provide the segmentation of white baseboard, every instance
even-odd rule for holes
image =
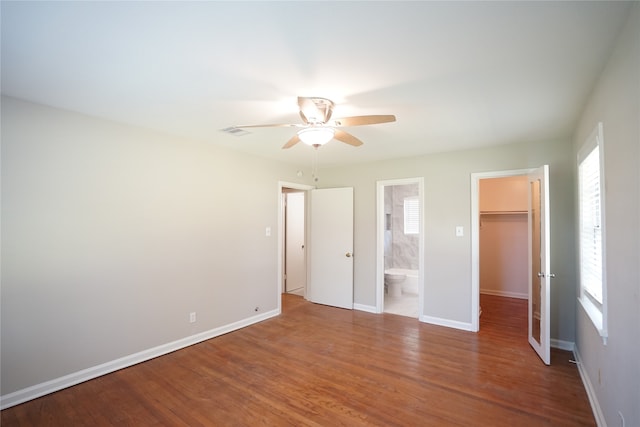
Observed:
[[[575,347],[575,343],[573,342],[565,341],[551,338],[550,341],[550,347],[568,351],[573,352]]]
[[[458,329],[468,331],[473,331],[472,323],[468,323],[445,319],[431,316],[421,315],[419,318],[420,321],[426,323]]]
[[[372,313],[377,314],[377,310],[376,306],[365,305],[363,304],[354,303],[353,305],[353,309],[356,310]]]
[[[480,289],[480,293],[483,294],[498,296],[505,297],[521,299],[528,299],[528,294],[526,293],[522,293],[506,291],[494,290],[484,289]]]
[[[276,309],[271,311],[187,337],[108,362],[39,384],[16,391],[0,397],[0,409],[5,409],[19,404],[101,376],[184,348],[215,337],[237,330],[279,315],[280,311]]]
[[[598,427],[608,427],[603,413],[599,404],[595,390],[584,367],[577,347],[575,347],[573,351],[577,367],[588,397],[596,423]]]

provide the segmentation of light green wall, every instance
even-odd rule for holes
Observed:
[[[425,259],[425,286],[424,301],[425,315],[456,322],[471,323],[471,243],[470,236],[471,214],[471,173],[536,167],[546,164],[550,165],[551,239],[551,266],[556,275],[552,285],[551,338],[574,342],[575,291],[572,156],[570,140],[514,144],[474,150],[451,152],[407,159],[351,166],[320,171],[320,185],[324,187],[341,186],[353,186],[355,190],[354,294],[356,303],[375,307],[376,286],[376,181],[424,176]],[[454,230],[457,225],[464,226],[465,234],[463,238],[455,237]]]
[[[278,180],[296,182],[295,167],[215,148],[214,144],[193,142],[2,97],[2,190],[1,387],[3,395],[169,342],[254,316],[257,305],[262,313],[277,309],[277,233],[265,238],[265,226],[277,230]],[[187,320],[191,311],[197,312],[197,322],[191,325]]]
[[[605,174],[605,231],[606,271],[608,306],[608,338],[606,346],[580,305],[577,310],[576,344],[584,369],[595,392],[605,423],[610,426],[621,426],[620,411],[628,426],[640,426],[640,201],[640,4],[635,3],[613,53],[593,92],[581,118],[574,137],[573,157],[599,121],[603,123]]]

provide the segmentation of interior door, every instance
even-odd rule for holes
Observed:
[[[305,192],[286,193],[285,218],[285,292],[303,291],[306,283],[305,239]]]
[[[332,188],[330,189],[317,189],[310,192],[310,260],[310,278],[307,290],[307,298],[313,302],[342,308],[353,309],[353,188]]]
[[[550,365],[550,280],[554,275],[550,271],[549,207],[548,178],[548,166],[544,165],[528,176],[529,184],[528,234],[529,248],[529,296],[528,319],[528,341],[546,365]]]

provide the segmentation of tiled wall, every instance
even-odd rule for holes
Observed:
[[[385,217],[391,219],[388,223],[389,227],[385,230],[385,268],[401,268],[418,270],[419,266],[418,260],[419,250],[419,234],[412,234],[408,235],[404,233],[404,199],[408,197],[417,197],[419,191],[418,184],[408,184],[406,185],[389,186],[385,187]]]

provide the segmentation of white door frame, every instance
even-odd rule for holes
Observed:
[[[479,301],[480,297],[479,276],[479,257],[480,253],[479,244],[479,235],[480,223],[479,218],[480,214],[479,205],[479,183],[480,179],[509,177],[514,176],[527,176],[537,168],[530,168],[528,169],[521,169],[471,173],[471,266],[472,270],[471,281],[471,331],[475,332],[479,331]]]
[[[424,197],[424,177],[418,177],[414,178],[409,178],[377,181],[377,197],[376,201],[377,207],[376,242],[377,246],[376,279],[376,313],[382,313],[384,309],[384,243],[385,215],[384,190],[386,186],[414,184],[418,183],[419,213],[419,273],[418,282],[419,318],[423,317],[424,293]]]
[[[283,226],[284,220],[284,210],[282,204],[282,200],[283,188],[290,188],[307,192],[316,187],[303,184],[279,181],[278,186],[277,200],[278,212],[277,216],[278,230],[277,236],[278,240],[277,245],[277,292],[276,296],[277,304],[277,312],[281,314],[281,295],[283,292],[283,264],[284,234]],[[308,197],[305,197],[305,203],[308,203]],[[305,226],[308,231],[308,221],[305,221],[307,225]],[[307,210],[305,207],[305,218],[307,215]]]

